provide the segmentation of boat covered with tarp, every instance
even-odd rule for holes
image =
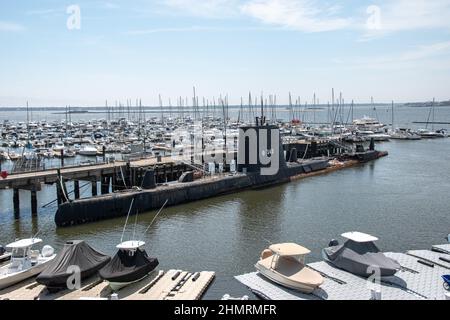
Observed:
[[[383,254],[374,242],[379,239],[375,237],[361,232],[348,232],[340,235],[348,240],[341,244],[336,240],[332,240],[327,248],[323,249],[322,253],[323,259],[338,268],[360,276],[367,277],[374,275],[383,277],[388,276],[393,276],[401,267],[399,263]]]
[[[63,248],[51,263],[43,271],[36,279],[37,282],[44,285],[48,288],[63,288],[67,287],[67,279],[79,269],[80,275],[80,280],[82,280],[92,276],[108,263],[111,259],[111,257],[100,252],[93,248],[84,241],[80,240],[76,240],[66,242]]]
[[[144,249],[145,242],[141,241],[127,241],[117,245],[118,252],[105,267],[100,270],[99,274],[101,278],[108,281],[111,288],[115,291],[131,283],[136,282],[144,278],[159,265],[158,258],[153,258],[149,257]]]

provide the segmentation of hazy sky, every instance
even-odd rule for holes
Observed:
[[[369,102],[372,95],[376,102],[394,101],[441,100],[450,99],[450,0],[315,1],[311,0],[155,0],[101,1],[0,0],[0,106],[21,106],[29,99],[30,105],[103,105],[106,99],[110,102],[141,98],[145,105],[158,104],[158,94],[162,94],[165,104],[170,96],[174,106],[178,96],[192,97],[192,86],[196,87],[199,96],[216,97],[228,94],[232,103],[236,103],[251,90],[253,94],[276,94],[279,103],[286,103],[289,92],[305,101],[311,101],[314,93],[324,103],[331,100],[331,88],[342,92],[346,101]]]

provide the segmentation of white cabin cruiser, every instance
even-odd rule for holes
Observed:
[[[39,250],[32,250],[33,246],[43,241],[37,238],[30,238],[28,239],[24,239],[11,243],[6,246],[7,249],[11,250],[11,261],[7,264],[1,267],[0,268],[0,289],[6,288],[36,275],[43,271],[49,262],[55,257],[54,250],[51,246],[44,246],[41,253]]]
[[[264,250],[261,254],[260,260],[255,265],[256,269],[263,275],[273,281],[283,286],[306,293],[310,293],[322,284],[324,280],[322,276],[317,272],[309,268],[305,264],[305,256],[310,253],[310,250],[294,243],[282,243],[280,244],[272,244],[269,248]]]
[[[82,147],[78,152],[80,155],[89,156],[96,156],[98,152],[97,148],[95,146],[91,145],[86,145]]]
[[[381,129],[385,127],[385,125],[381,123],[377,120],[375,118],[371,118],[367,116],[362,117],[364,118],[353,120],[353,125],[358,129],[362,131],[372,131],[375,133],[380,132]]]

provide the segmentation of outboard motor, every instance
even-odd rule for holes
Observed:
[[[333,239],[329,242],[328,247],[332,247],[340,245],[339,244],[338,240],[334,239]]]
[[[0,245],[0,255],[3,255],[6,251],[3,246]]]
[[[54,248],[49,245],[45,245],[42,249],[41,253],[43,257],[51,257],[54,253]]]

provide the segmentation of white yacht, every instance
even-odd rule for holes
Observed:
[[[95,146],[91,145],[83,145],[78,152],[80,155],[89,156],[96,156],[98,152],[97,148]]]
[[[0,289],[6,288],[29,278],[37,275],[44,270],[47,265],[56,255],[53,248],[50,246],[44,246],[41,253],[39,250],[31,250],[35,245],[42,242],[42,240],[37,238],[30,238],[28,239],[24,239],[11,243],[6,246],[7,249],[11,250],[11,261],[0,268]]]
[[[415,133],[408,129],[403,128],[399,128],[390,134],[391,139],[404,140],[420,140],[421,138],[421,136]]]
[[[375,133],[380,131],[381,129],[385,127],[385,125],[381,123],[377,120],[373,118],[367,117],[369,116],[364,116],[363,118],[354,120],[353,123],[359,130],[364,131],[372,131]]]

